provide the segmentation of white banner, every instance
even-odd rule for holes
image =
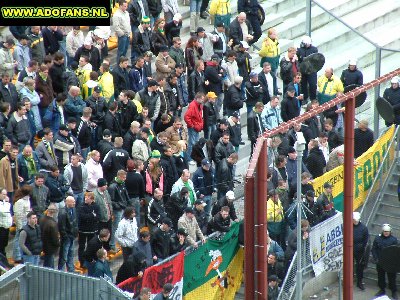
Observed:
[[[343,261],[343,224],[342,213],[337,212],[337,214],[320,224],[314,227],[310,233],[310,253],[312,260],[313,268],[316,276],[319,276],[323,272],[339,271],[342,267]]]

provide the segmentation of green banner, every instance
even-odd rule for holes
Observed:
[[[185,256],[184,265],[184,269],[183,296],[205,284],[214,278],[216,279],[212,286],[218,285],[223,286],[226,279],[222,273],[226,270],[238,251],[239,247],[238,241],[239,223],[233,223],[229,232],[220,240],[209,240],[203,245],[193,252]],[[207,299],[206,294],[203,299]]]

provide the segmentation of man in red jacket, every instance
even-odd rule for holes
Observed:
[[[205,97],[204,93],[198,93],[195,95],[195,99],[189,105],[188,109],[185,114],[184,119],[187,125],[188,131],[188,146],[187,153],[188,157],[190,157],[193,145],[198,141],[199,137],[199,133],[203,128],[203,104]]]

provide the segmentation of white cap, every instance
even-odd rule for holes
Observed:
[[[249,47],[248,43],[245,41],[240,41],[241,46],[246,49],[250,48]]]
[[[391,83],[399,83],[399,78],[400,77],[396,76],[391,79]]]
[[[173,18],[174,21],[178,21],[182,20],[182,15],[180,13],[176,13]]]
[[[356,66],[357,64],[357,60],[353,58],[349,60],[349,65]]]
[[[84,45],[92,45],[92,41],[93,42],[91,37],[89,36],[87,36],[84,41]]]
[[[358,221],[360,221],[361,217],[361,214],[358,212],[353,212],[353,220]]]
[[[233,191],[228,191],[226,194],[226,198],[231,200],[235,199],[235,195]]]
[[[382,231],[387,231],[391,232],[391,226],[388,224],[383,224],[382,229]]]
[[[311,45],[312,44],[312,40],[311,37],[307,36],[303,36],[302,39],[302,43]]]

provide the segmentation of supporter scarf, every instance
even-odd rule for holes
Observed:
[[[24,160],[25,159],[27,163],[28,173],[29,178],[30,178],[37,173],[36,170],[35,162],[32,155],[31,155],[28,157],[24,156]]]
[[[165,33],[164,29],[158,28],[158,30],[161,34],[165,35]]]
[[[55,157],[51,147],[50,141],[49,143],[45,138],[42,138],[42,142],[43,142],[48,152],[55,161]]]
[[[119,184],[123,184],[124,182],[125,181],[121,180],[117,177],[115,177],[115,182]]]

